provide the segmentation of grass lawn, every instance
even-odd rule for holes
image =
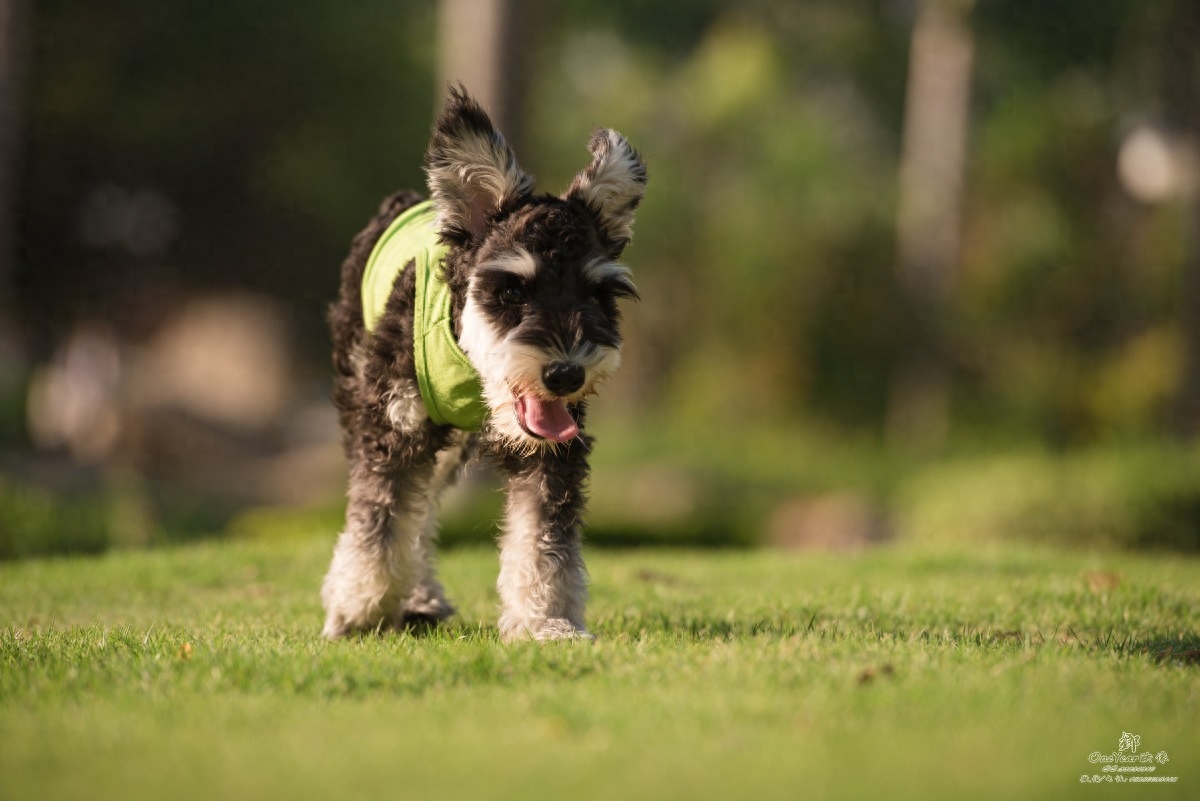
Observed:
[[[321,641],[318,589],[332,541],[238,542],[0,565],[0,799],[453,798],[667,799],[1200,797],[1200,562],[1194,558],[1005,549],[982,552],[886,549],[850,556],[742,552],[602,551],[589,554],[593,585],[590,621],[598,642],[502,646],[495,633],[495,555],[488,549],[450,551],[441,572],[462,614],[432,636],[370,636],[332,644]],[[1088,754],[1116,752],[1123,731],[1141,737],[1139,753],[1166,751],[1170,760],[1152,775],[1179,777],[1176,784],[1100,788],[1080,783],[1081,774],[1104,774]]]

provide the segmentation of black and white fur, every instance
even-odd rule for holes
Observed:
[[[361,282],[368,255],[391,221],[422,197],[405,191],[385,200],[378,214],[355,239],[342,269],[340,295],[329,311],[334,344],[335,390],[349,469],[347,517],[322,588],[326,638],[338,638],[351,632],[436,623],[454,613],[436,576],[433,561],[438,497],[468,458],[489,455],[506,481],[507,496],[500,545],[500,634],[504,640],[588,637],[584,619],[587,577],[581,554],[581,522],[591,440],[583,431],[587,396],[620,362],[619,299],[637,297],[629,270],[617,261],[631,237],[634,213],[643,196],[648,174],[641,156],[614,130],[596,130],[588,146],[594,158],[561,196],[533,194],[533,182],[484,112],[461,88],[454,89],[433,130],[425,165],[442,241],[451,247],[442,270],[452,293],[453,334],[481,376],[489,415],[480,433],[472,434],[430,421],[416,382],[413,355],[413,270],[405,269],[397,279],[376,330],[367,334],[362,320]]]

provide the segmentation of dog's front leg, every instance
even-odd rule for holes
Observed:
[[[587,590],[587,575],[581,553],[581,520],[585,503],[582,487],[588,470],[583,446],[577,440],[560,452],[548,452],[524,459],[508,473],[504,531],[501,541],[498,589],[501,601],[500,634],[505,641],[527,638],[544,640],[591,636],[583,624]]]
[[[323,635],[331,640],[353,631],[404,625],[404,602],[424,580],[432,580],[421,536],[428,510],[430,482],[434,467],[432,462],[411,465],[402,470],[384,472],[373,468],[364,461],[354,461],[351,465],[345,529],[337,540],[331,565],[323,583],[322,596],[327,615]],[[440,599],[440,586],[433,582],[438,594]]]

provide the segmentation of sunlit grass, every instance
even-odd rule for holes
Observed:
[[[488,549],[451,551],[443,560],[442,574],[462,614],[432,636],[374,635],[331,644],[321,641],[317,590],[331,543],[308,540],[288,543],[237,543],[0,566],[0,798],[310,798],[372,796],[448,798],[667,798],[928,797],[932,788],[949,797],[1091,797],[1079,775],[1099,771],[1087,754],[1113,751],[1123,730],[1172,757],[1161,773],[1179,776],[1179,784],[1154,788],[1164,797],[1185,797],[1200,779],[1200,736],[1193,722],[1200,697],[1200,562],[1176,557],[1071,554],[1010,548],[977,553],[882,549],[857,556],[647,551],[591,553],[593,643],[502,646],[495,635],[494,556]]]

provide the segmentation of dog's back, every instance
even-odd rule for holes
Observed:
[[[353,373],[349,363],[349,355],[357,343],[363,338],[364,328],[362,309],[362,283],[364,271],[371,252],[382,235],[393,221],[407,209],[423,201],[425,197],[415,192],[406,190],[391,195],[383,201],[376,215],[352,241],[350,250],[341,267],[339,298],[329,308],[328,319],[333,340],[335,368],[340,376]]]
[[[354,354],[360,350],[365,336],[362,300],[362,284],[364,272],[371,253],[380,238],[394,220],[406,210],[425,200],[420,194],[408,190],[395,193],[383,201],[375,217],[354,237],[348,254],[342,265],[338,299],[329,308],[328,317],[333,347],[332,357],[335,372],[334,401],[342,418],[343,432],[347,432],[353,408],[359,401],[361,394],[357,384],[359,377],[354,366]]]

